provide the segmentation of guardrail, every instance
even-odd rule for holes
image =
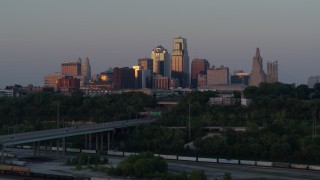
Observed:
[[[287,168],[298,169],[309,170],[320,171],[320,165],[297,164],[293,163],[275,162],[264,161],[244,160],[235,159],[215,158],[198,157],[190,156],[169,155],[165,154],[153,154],[156,156],[161,157],[167,160],[175,160],[182,161],[199,162],[212,163],[231,164],[238,165],[255,166],[266,167]],[[129,157],[127,156],[138,154],[138,153],[131,152],[115,151],[107,151],[106,154],[109,155],[118,156]],[[99,153],[95,150],[78,149],[74,148],[66,148],[66,152],[73,153],[79,153],[81,152],[91,154]],[[18,146],[16,147],[28,149],[31,147],[27,146]],[[57,150],[57,148],[52,146],[52,150]],[[62,151],[62,148],[59,148],[59,151]]]

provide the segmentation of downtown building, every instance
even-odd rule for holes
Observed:
[[[189,87],[189,75],[189,59],[187,45],[187,41],[185,38],[179,37],[178,38],[174,38],[173,43],[173,47],[171,59],[171,78],[178,79],[179,81],[180,87],[184,88]]]
[[[126,67],[118,68],[120,67],[115,67],[113,70],[113,88],[114,90],[127,89],[134,89],[135,87],[135,70],[132,68]]]
[[[255,56],[253,57],[252,70],[250,74],[250,78],[249,83],[250,86],[259,86],[260,83],[265,82],[271,83],[278,82],[278,63],[277,61],[273,62],[268,62],[267,65],[267,74],[264,72],[263,67],[263,60],[260,54],[260,50],[257,46]]]
[[[153,61],[153,74],[157,75],[161,75],[165,77],[170,77],[170,55],[166,49],[160,45],[161,46],[158,46],[154,49],[152,50],[151,54],[151,58]]]
[[[214,65],[212,68],[207,69],[207,84],[208,86],[212,85],[216,85],[229,84],[229,68],[227,67],[221,66],[218,68],[217,69]]]
[[[195,59],[192,61],[191,68],[191,88],[195,88],[195,90],[198,86],[198,84],[203,85],[207,84],[205,83],[207,82],[203,82],[203,79],[201,75],[206,75],[207,73],[207,69],[208,69],[210,65],[208,61],[205,59]]]

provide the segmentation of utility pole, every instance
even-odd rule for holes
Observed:
[[[59,115],[60,117],[59,107],[60,101],[58,101],[58,105],[57,114],[57,128],[59,128]]]
[[[189,142],[191,139],[191,127],[190,114],[190,98],[189,100]]]

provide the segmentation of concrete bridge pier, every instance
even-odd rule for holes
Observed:
[[[103,141],[103,137],[104,133],[102,131],[100,134],[100,146],[101,144],[100,150],[102,153],[103,149],[103,145],[104,145]]]

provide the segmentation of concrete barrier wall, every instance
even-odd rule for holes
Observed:
[[[139,153],[126,152],[124,152],[124,156],[127,157],[131,155],[137,155]]]
[[[307,169],[308,167],[308,165],[300,164],[291,164],[291,167],[297,169]]]
[[[256,165],[256,161],[246,160],[240,160],[240,164],[243,165],[252,165],[252,166]]]
[[[233,164],[239,164],[239,161],[234,159],[220,159],[219,157],[219,163]]]
[[[199,157],[198,160],[198,162],[208,162],[217,163],[217,159],[215,158],[203,158]]]
[[[23,148],[26,149],[31,149],[31,146],[25,145],[23,145]]]
[[[108,156],[109,155],[112,155],[123,156],[123,152],[117,151],[107,151]]]
[[[66,152],[71,152],[80,153],[81,151],[81,149],[71,148],[66,148]]]
[[[167,155],[159,154],[159,156],[165,159],[172,160],[176,160],[177,158],[177,156],[175,155]]]
[[[96,152],[96,150],[89,150],[81,149],[81,152],[91,154],[95,154]]]
[[[263,166],[272,167],[273,165],[273,163],[272,162],[260,161],[256,161],[256,165],[259,166]]]
[[[309,169],[311,170],[315,170],[319,171],[320,170],[320,166],[316,165],[309,165]]]
[[[288,168],[290,168],[290,164],[288,163],[278,162],[274,162],[273,165],[275,167]]]
[[[192,157],[182,156],[178,156],[178,160],[191,161],[195,161],[198,159],[196,157]]]

